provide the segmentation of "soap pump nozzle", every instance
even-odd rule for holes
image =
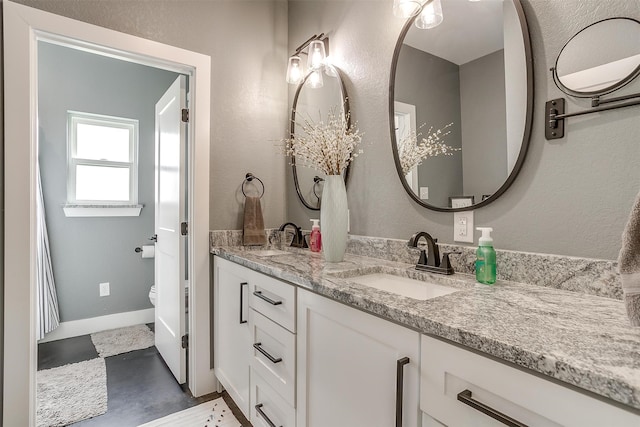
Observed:
[[[482,236],[479,239],[479,245],[484,246],[491,246],[493,242],[493,240],[490,233],[493,231],[493,227],[477,227],[476,229],[482,232]]]
[[[320,228],[319,223],[319,219],[311,219],[309,220],[313,223],[312,226],[312,230],[314,229],[318,229]]]

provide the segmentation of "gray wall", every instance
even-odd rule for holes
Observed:
[[[416,106],[416,131],[423,134],[418,137],[418,142],[429,135],[430,126],[435,131],[443,128],[450,123],[454,123],[444,131],[450,131],[444,142],[455,148],[462,147],[460,67],[456,64],[405,44],[400,51],[396,73],[395,100]],[[418,187],[429,187],[428,203],[440,206],[447,206],[449,196],[462,194],[463,187],[462,172],[462,157],[459,151],[450,156],[439,156],[433,159],[427,158],[418,168]]]
[[[635,1],[611,0],[605,4],[598,0],[522,0],[529,24],[534,58],[535,102],[531,142],[525,164],[516,182],[500,199],[486,207],[475,211],[475,224],[493,226],[496,248],[612,259],[616,258],[620,247],[620,237],[633,201],[640,188],[640,170],[637,166],[640,156],[638,107],[616,110],[567,120],[567,134],[564,139],[548,142],[544,138],[544,102],[563,95],[553,84],[549,70],[562,46],[575,32],[596,21],[607,17],[628,16],[640,20],[640,9]],[[426,230],[443,242],[453,242],[453,214],[427,210],[414,203],[404,191],[397,176],[391,154],[387,88],[393,50],[403,22],[392,15],[389,2],[367,1],[291,1],[290,6],[290,50],[314,32],[325,31],[331,35],[331,58],[345,73],[354,118],[366,135],[363,154],[355,161],[348,189],[352,233],[357,234],[406,239],[417,230]],[[290,204],[298,204],[290,184],[288,219],[306,224],[305,212]],[[568,99],[568,111],[578,111],[588,106],[588,101]],[[618,93],[629,93],[640,90],[639,80]]]
[[[39,60],[39,156],[52,260],[60,310],[61,322],[151,308],[148,293],[154,278],[154,259],[142,259],[133,249],[147,242],[154,231],[154,200],[155,104],[178,75],[174,73],[40,42],[38,54]],[[67,110],[129,118],[139,120],[138,175],[138,200],[144,206],[139,217],[67,218],[62,209],[67,199]],[[110,282],[111,296],[99,297],[100,282]]]
[[[507,176],[507,143],[504,58],[503,49],[460,66],[460,84],[461,102],[463,182],[464,196],[474,195],[476,202],[482,201],[482,195],[490,195],[502,186]]]
[[[285,159],[276,148],[276,141],[284,137],[287,124],[287,108],[285,75],[287,59],[287,3],[283,0],[156,0],[152,1],[108,0],[79,1],[75,0],[17,0],[17,2],[68,17],[208,55],[212,57],[210,223],[211,229],[242,229],[242,213],[244,200],[240,188],[246,172],[252,172],[264,181],[266,189],[262,202],[266,227],[280,226],[285,216]]]

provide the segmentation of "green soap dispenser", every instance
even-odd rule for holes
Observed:
[[[496,253],[493,244],[493,240],[490,234],[493,230],[491,227],[477,227],[477,230],[481,231],[482,235],[479,239],[479,246],[476,252],[476,261],[475,268],[477,281],[484,284],[494,284],[496,281]]]

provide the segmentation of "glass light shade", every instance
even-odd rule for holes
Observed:
[[[309,44],[308,59],[308,68],[311,70],[316,70],[322,67],[324,63],[326,56],[324,42],[319,40],[314,40]]]
[[[433,0],[427,4],[423,7],[422,11],[415,21],[416,26],[421,29],[430,29],[435,27],[441,24],[443,20],[443,14],[442,9],[441,0]]]
[[[286,77],[286,81],[291,84],[299,84],[302,80],[304,76],[304,71],[302,61],[299,56],[293,56],[289,58],[287,72]]]
[[[416,15],[420,12],[422,6],[421,1],[417,0],[394,0],[393,8],[393,12],[396,17],[403,18],[408,18],[412,17]]]
[[[315,70],[314,72],[313,70],[307,80],[307,84],[312,88],[319,88],[323,86],[323,79],[321,70]]]

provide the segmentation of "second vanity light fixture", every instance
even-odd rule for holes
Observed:
[[[393,10],[395,16],[405,19],[410,18],[419,14],[415,21],[416,28],[424,29],[431,29],[441,24],[443,20],[443,16],[441,0],[394,0]]]
[[[304,79],[306,75],[300,54],[305,54],[308,56],[307,67],[311,74],[307,80],[309,85],[314,88],[318,88],[323,86],[322,72],[327,61],[329,46],[329,39],[323,32],[319,35],[314,35],[298,47],[289,59],[286,77],[286,81],[291,84],[300,84]],[[307,52],[303,51],[308,48]]]
[[[394,16],[405,19],[410,18],[419,14],[415,21],[416,28],[427,29],[435,28],[443,22],[443,14],[441,0],[394,0],[393,7]],[[476,2],[481,0],[470,0],[468,1]]]

